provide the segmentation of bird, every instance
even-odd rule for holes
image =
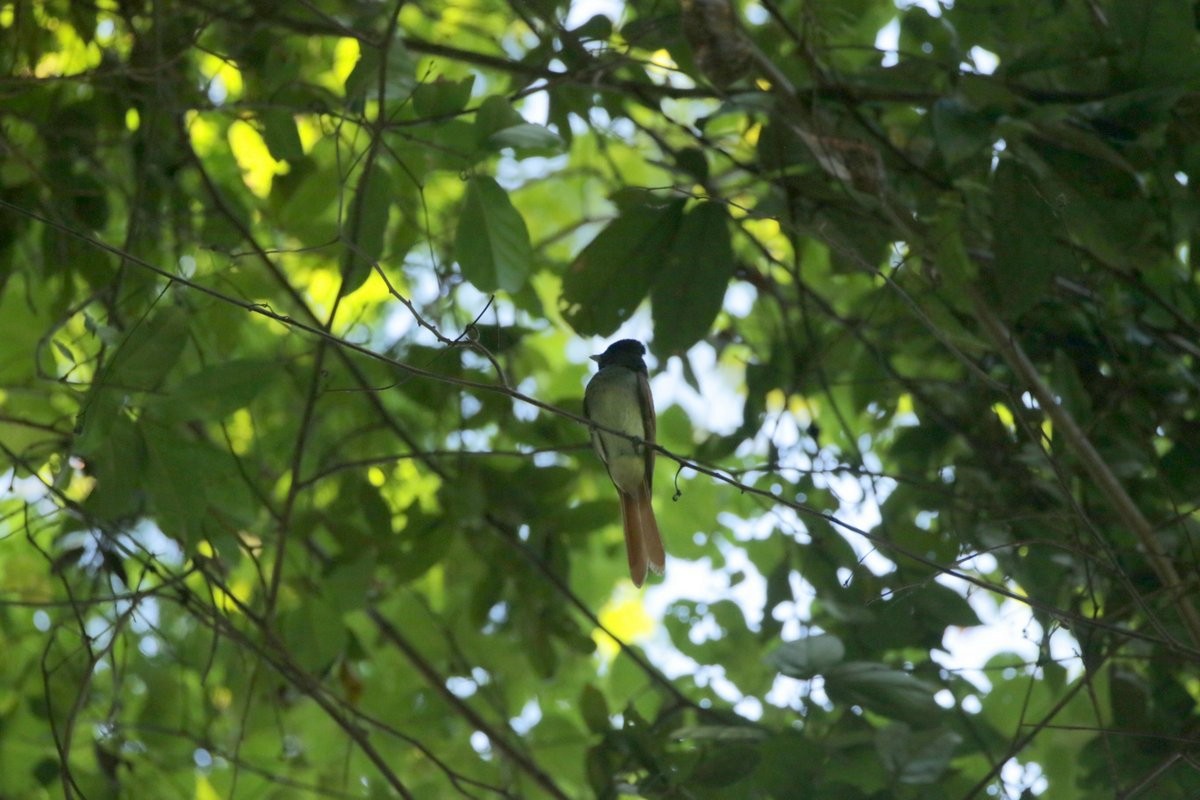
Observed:
[[[600,367],[586,386],[584,397],[584,416],[607,431],[593,426],[591,433],[593,447],[603,463],[619,495],[630,574],[634,585],[639,587],[644,583],[648,570],[661,575],[665,568],[665,554],[652,504],[652,493],[656,418],[647,370],[643,357],[646,351],[642,343],[631,338],[613,342],[602,354],[590,356]]]

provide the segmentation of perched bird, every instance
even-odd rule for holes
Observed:
[[[619,494],[631,578],[636,586],[642,586],[648,569],[662,575],[665,565],[665,555],[652,505],[652,489],[656,419],[646,366],[643,359],[646,349],[639,341],[625,339],[613,343],[602,354],[590,356],[600,367],[587,385],[584,398],[584,414],[593,423],[626,435],[620,435],[596,428],[592,429],[592,442]]]

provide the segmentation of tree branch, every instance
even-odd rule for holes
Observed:
[[[998,351],[1034,397],[1080,461],[1085,470],[1110,503],[1123,523],[1134,533],[1143,548],[1147,561],[1170,596],[1194,645],[1200,648],[1200,615],[1187,597],[1186,588],[1174,566],[1159,547],[1153,527],[1142,513],[1069,412],[1059,401],[1043,380],[1017,340],[977,291],[971,291],[971,297],[974,314]]]

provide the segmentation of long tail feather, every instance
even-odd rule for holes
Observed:
[[[644,538],[640,505],[635,497],[619,491],[630,575],[635,586],[640,587],[644,582],[647,570],[647,556],[644,544]]]
[[[635,494],[619,492],[621,503],[625,537],[631,578],[636,586],[640,587],[644,582],[648,570],[660,575],[665,571],[665,553],[651,501],[651,494],[645,486]]]
[[[663,575],[665,568],[665,554],[663,544],[656,521],[649,491],[643,491],[638,498],[639,513],[642,520],[641,532],[644,550],[649,569],[656,574]]]

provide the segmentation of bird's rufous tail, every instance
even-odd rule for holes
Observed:
[[[665,567],[665,555],[651,501],[651,493],[643,486],[635,495],[620,491],[620,497],[630,573],[634,584],[639,587],[643,584],[648,569],[656,574],[663,574]]]

